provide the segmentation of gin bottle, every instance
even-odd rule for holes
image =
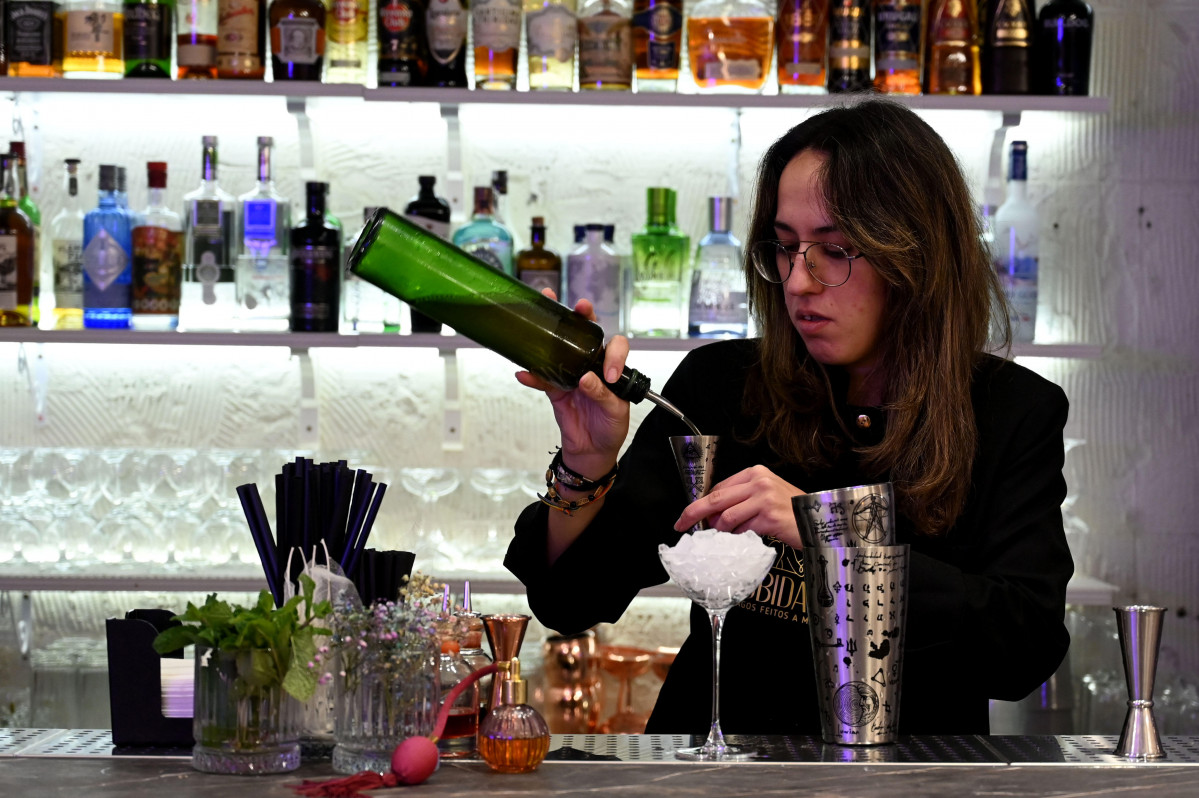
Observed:
[[[605,240],[605,225],[592,223],[585,226],[582,242],[568,254],[566,266],[564,304],[572,309],[581,298],[589,299],[593,304],[597,320],[607,336],[621,332],[621,297],[622,274],[620,257]]]
[[[242,328],[286,330],[289,311],[289,276],[287,259],[291,226],[290,203],[275,189],[271,164],[273,137],[258,137],[257,180],[254,189],[240,196],[237,203],[239,254],[236,265],[236,299]]]
[[[180,325],[186,329],[234,330],[238,309],[233,255],[236,251],[234,233],[235,198],[219,186],[217,174],[217,136],[203,136],[202,175],[199,187],[184,196],[185,259]]]
[[[342,266],[340,255],[340,231],[325,220],[327,184],[320,182],[307,182],[306,187],[306,214],[304,222],[290,232],[291,283],[290,290],[291,311],[290,328],[296,332],[336,332],[338,328],[340,302],[339,298]]]
[[[451,208],[448,201],[436,195],[434,188],[437,180],[434,176],[424,175],[418,177],[420,189],[417,195],[410,200],[404,211],[406,218],[442,239],[449,240],[450,236],[449,230],[451,215]],[[439,333],[443,327],[441,323],[411,308],[411,330],[415,333]]]
[[[132,268],[132,240],[131,235],[134,218],[117,203],[116,166],[102,165],[100,169],[98,206],[84,216],[83,281],[84,328],[127,329],[132,315],[131,300]]]
[[[143,211],[132,232],[133,271],[132,302],[132,325],[134,329],[157,330],[172,330],[178,325],[182,269],[182,227],[180,215],[166,207],[167,167],[166,162],[151,162],[147,164],[148,188],[148,207]]]
[[[527,58],[530,90],[546,89],[569,90],[573,89],[576,43],[576,0],[524,0]]]
[[[719,338],[746,337],[748,330],[748,315],[746,299],[746,288],[741,242],[730,232],[732,212],[732,199],[725,197],[713,197],[709,199],[710,231],[702,238],[697,247],[692,275],[688,322],[688,332],[691,337]]]
[[[495,219],[495,201],[493,189],[489,186],[479,186],[474,189],[474,210],[471,221],[453,234],[453,244],[496,269],[509,275],[514,275],[513,260],[513,237],[511,231],[504,225]]]
[[[550,288],[558,298],[562,296],[561,277],[561,259],[559,255],[546,247],[546,229],[543,217],[537,216],[532,218],[530,247],[519,252],[516,260],[517,276],[521,281],[539,291],[545,288]]]
[[[49,232],[51,256],[51,277],[54,288],[54,300],[53,323],[55,329],[80,329],[83,325],[83,277],[82,266],[84,210],[78,192],[80,159],[71,158],[64,161],[67,196],[64,206],[51,221]]]
[[[689,257],[690,239],[674,226],[672,189],[654,187],[647,190],[647,224],[642,231],[632,236],[633,259],[628,327],[631,336],[678,337],[682,328],[682,288]]]
[[[1035,209],[1027,197],[1027,142],[1015,141],[1011,145],[1006,199],[996,212],[994,219],[993,259],[1008,301],[1010,321],[1014,342],[1030,342],[1034,340],[1038,296],[1039,220]]]
[[[400,302],[374,285],[365,281],[349,269],[349,256],[366,226],[379,208],[367,207],[363,209],[363,227],[348,238],[343,249],[343,281],[341,289],[342,327],[347,332],[363,333],[398,332],[400,327]]]
[[[15,186],[15,171],[16,159],[10,154],[2,154],[0,158],[0,262],[8,267],[0,271],[0,327],[13,326],[30,326],[34,323],[32,313],[35,264],[33,241],[33,225],[18,205],[18,199]]]

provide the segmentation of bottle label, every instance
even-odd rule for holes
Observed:
[[[6,6],[7,12],[7,33],[8,59],[12,64],[23,63],[39,66],[50,66],[53,62],[53,39],[56,2],[8,2]]]
[[[246,242],[253,240],[260,241],[269,239],[271,245],[275,245],[277,217],[277,202],[267,199],[248,200],[243,203],[243,236]]]
[[[825,34],[826,30],[825,4],[806,0],[794,0],[784,6],[778,20],[779,63],[782,74],[796,77],[802,75],[819,75],[824,69]]]
[[[432,58],[440,64],[447,65],[454,61],[466,43],[468,23],[467,12],[458,0],[430,0],[426,15],[426,22],[429,50]]]
[[[698,270],[693,275],[689,306],[689,325],[724,325],[743,326],[748,323],[746,300],[746,293],[743,286],[737,286],[741,274],[735,270],[708,271]]]
[[[217,61],[218,67],[228,69],[246,67],[245,56],[251,56],[256,68],[261,46],[259,40],[259,4],[253,0],[219,0],[218,9],[218,30]]]
[[[649,7],[635,13],[632,19],[633,36],[644,37],[647,41],[646,56],[648,69],[663,70],[677,69],[679,65],[681,32],[683,23],[683,16],[681,3],[677,5],[669,0],[664,3],[660,0]]]
[[[67,55],[78,57],[95,57],[116,58],[116,42],[114,30],[114,17],[113,13],[92,9],[85,10],[71,10],[66,13],[65,35],[66,43],[65,49]]]
[[[563,62],[571,61],[574,56],[576,41],[576,19],[574,14],[563,5],[553,4],[528,12],[526,18],[528,55],[532,58],[552,59]]]
[[[875,16],[875,39],[876,69],[883,71],[918,71],[921,48],[921,2],[912,3],[905,0],[890,0],[876,7]]]
[[[412,214],[406,214],[404,218],[444,240],[449,240],[450,236],[450,226],[448,222],[443,222]]]
[[[415,60],[420,57],[421,46],[419,16],[419,7],[415,7],[407,0],[384,0],[379,5],[378,20],[379,57],[384,59]]]
[[[631,25],[629,19],[613,12],[604,12],[578,19],[579,49],[579,83],[593,84],[602,83],[627,84],[631,81],[632,69]]]
[[[7,310],[15,310],[18,303],[18,273],[19,269],[18,246],[18,239],[16,235],[0,235],[0,263],[12,264],[12,268],[0,269],[0,309]]]
[[[519,0],[476,0],[472,8],[474,39],[474,46],[498,52],[517,49],[519,45],[520,34],[521,6]]]
[[[511,243],[502,241],[483,241],[474,243],[468,243],[461,247],[467,253],[484,262],[501,272],[508,272],[511,261]]]
[[[309,65],[317,63],[324,51],[324,36],[322,27],[315,19],[306,17],[283,18],[278,21],[272,34],[272,41],[275,55],[282,61],[286,63]]]
[[[327,36],[330,41],[339,44],[350,44],[366,41],[368,34],[369,12],[369,0],[333,0],[327,21]],[[381,9],[380,18],[382,19],[383,13]]]
[[[317,245],[293,248],[292,261],[291,311],[293,326],[297,321],[309,323],[298,325],[302,327],[335,325],[338,317],[337,301],[339,288],[340,272],[338,253],[335,247]]]
[[[1025,48],[1030,47],[1031,33],[1031,25],[1030,14],[1024,0],[1000,0],[989,28],[988,43],[994,46]]]
[[[124,56],[126,60],[147,60],[170,59],[170,26],[167,6],[154,3],[138,3],[124,5]]]
[[[132,282],[132,311],[137,314],[156,314],[177,315],[179,311],[181,288],[182,236],[177,232],[153,226],[143,226],[132,229],[133,257]]]
[[[52,265],[56,305],[60,308],[82,308],[83,276],[82,269],[83,247],[81,239],[53,239],[52,244]]]
[[[929,26],[929,32],[930,44],[956,48],[964,48],[969,46],[973,37],[968,14],[965,4],[960,0],[951,0],[940,7],[941,13]]]
[[[103,228],[88,243],[83,251],[82,269],[87,278],[102,293],[119,277],[129,264],[129,255],[123,246]]]
[[[230,262],[229,251],[230,240],[228,218],[229,214],[218,200],[195,200],[192,209],[190,238],[191,262],[185,265],[185,281],[208,285],[234,282],[234,270]],[[206,291],[205,299],[210,295]]]
[[[519,278],[522,282],[540,292],[545,288],[550,288],[557,296],[561,291],[561,270],[533,269],[524,269],[519,271]]]
[[[870,49],[870,21],[867,0],[839,0],[831,11],[830,20],[829,68],[850,71],[869,70],[871,54]]]
[[[1013,255],[1004,260],[997,260],[995,264],[1009,307],[1009,319],[1013,329],[1013,338],[1018,341],[1032,341],[1034,336],[1038,293],[1038,260],[1036,256],[1024,255]]]

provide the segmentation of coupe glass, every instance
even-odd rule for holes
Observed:
[[[522,479],[520,471],[506,468],[485,467],[472,469],[469,480],[471,487],[489,497],[492,505],[487,512],[487,535],[486,540],[470,559],[469,565],[483,570],[494,567],[495,563],[502,560],[506,543],[499,540],[499,534],[496,518],[505,516],[502,510],[502,505],[506,497],[521,488]]]
[[[719,671],[722,630],[728,611],[757,588],[775,560],[775,552],[751,531],[737,535],[711,530],[700,530],[683,536],[675,547],[659,546],[659,556],[666,571],[686,596],[706,610],[712,625],[713,653],[712,716],[710,732],[703,746],[676,750],[675,755],[679,759],[710,761],[745,759],[753,756],[751,752],[725,742],[719,719]]]
[[[635,712],[633,704],[633,681],[651,669],[654,653],[648,650],[630,646],[607,645],[600,649],[600,666],[619,681],[619,688],[615,712],[602,726],[602,733],[619,734],[639,734],[645,731],[648,715]]]
[[[441,498],[454,492],[460,485],[460,474],[456,468],[432,468],[410,467],[400,469],[400,481],[405,490],[419,497],[424,505],[420,529],[417,535],[422,545],[426,543],[433,547],[434,552],[417,552],[418,556],[423,555],[427,557],[435,553],[443,557],[448,565],[454,565],[453,552],[443,534],[435,513],[437,503]]]

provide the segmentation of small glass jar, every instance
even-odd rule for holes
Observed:
[[[474,683],[461,692],[449,709],[444,730],[437,742],[442,758],[456,758],[470,755],[475,752],[480,710],[478,684]],[[461,654],[460,638],[455,632],[455,624],[451,621],[440,625],[439,632],[441,643],[440,667],[439,671],[441,695],[446,695],[460,682],[471,675],[473,669]]]

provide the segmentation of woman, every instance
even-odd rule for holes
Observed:
[[[729,613],[723,635],[721,726],[731,733],[819,733],[819,722],[802,583],[803,555],[790,499],[800,493],[888,480],[896,491],[898,541],[911,545],[901,733],[987,733],[988,698],[1018,700],[1044,682],[1060,664],[1070,642],[1063,624],[1066,583],[1074,570],[1061,525],[1066,398],[1058,387],[1013,363],[985,354],[992,310],[1004,307],[967,186],[951,152],[931,128],[910,110],[883,100],[818,113],[784,135],[763,157],[747,245],[747,290],[762,338],[714,343],[691,351],[662,390],[705,434],[721,436],[712,492],[686,507],[666,437],[688,432],[677,419],[656,408],[646,417],[612,477],[628,428],[628,408],[589,373],[572,392],[558,390],[524,372],[519,381],[547,392],[563,437],[553,489],[520,516],[505,565],[526,584],[531,608],[545,625],[566,633],[617,620],[639,589],[667,580],[655,552],[697,522],[729,532],[758,534],[780,551],[773,569],[757,592]],[[690,632],[664,684],[647,731],[704,733],[710,722],[710,627],[705,612],[693,605]],[[627,356],[627,341],[617,336],[608,346],[604,372],[613,379]]]

